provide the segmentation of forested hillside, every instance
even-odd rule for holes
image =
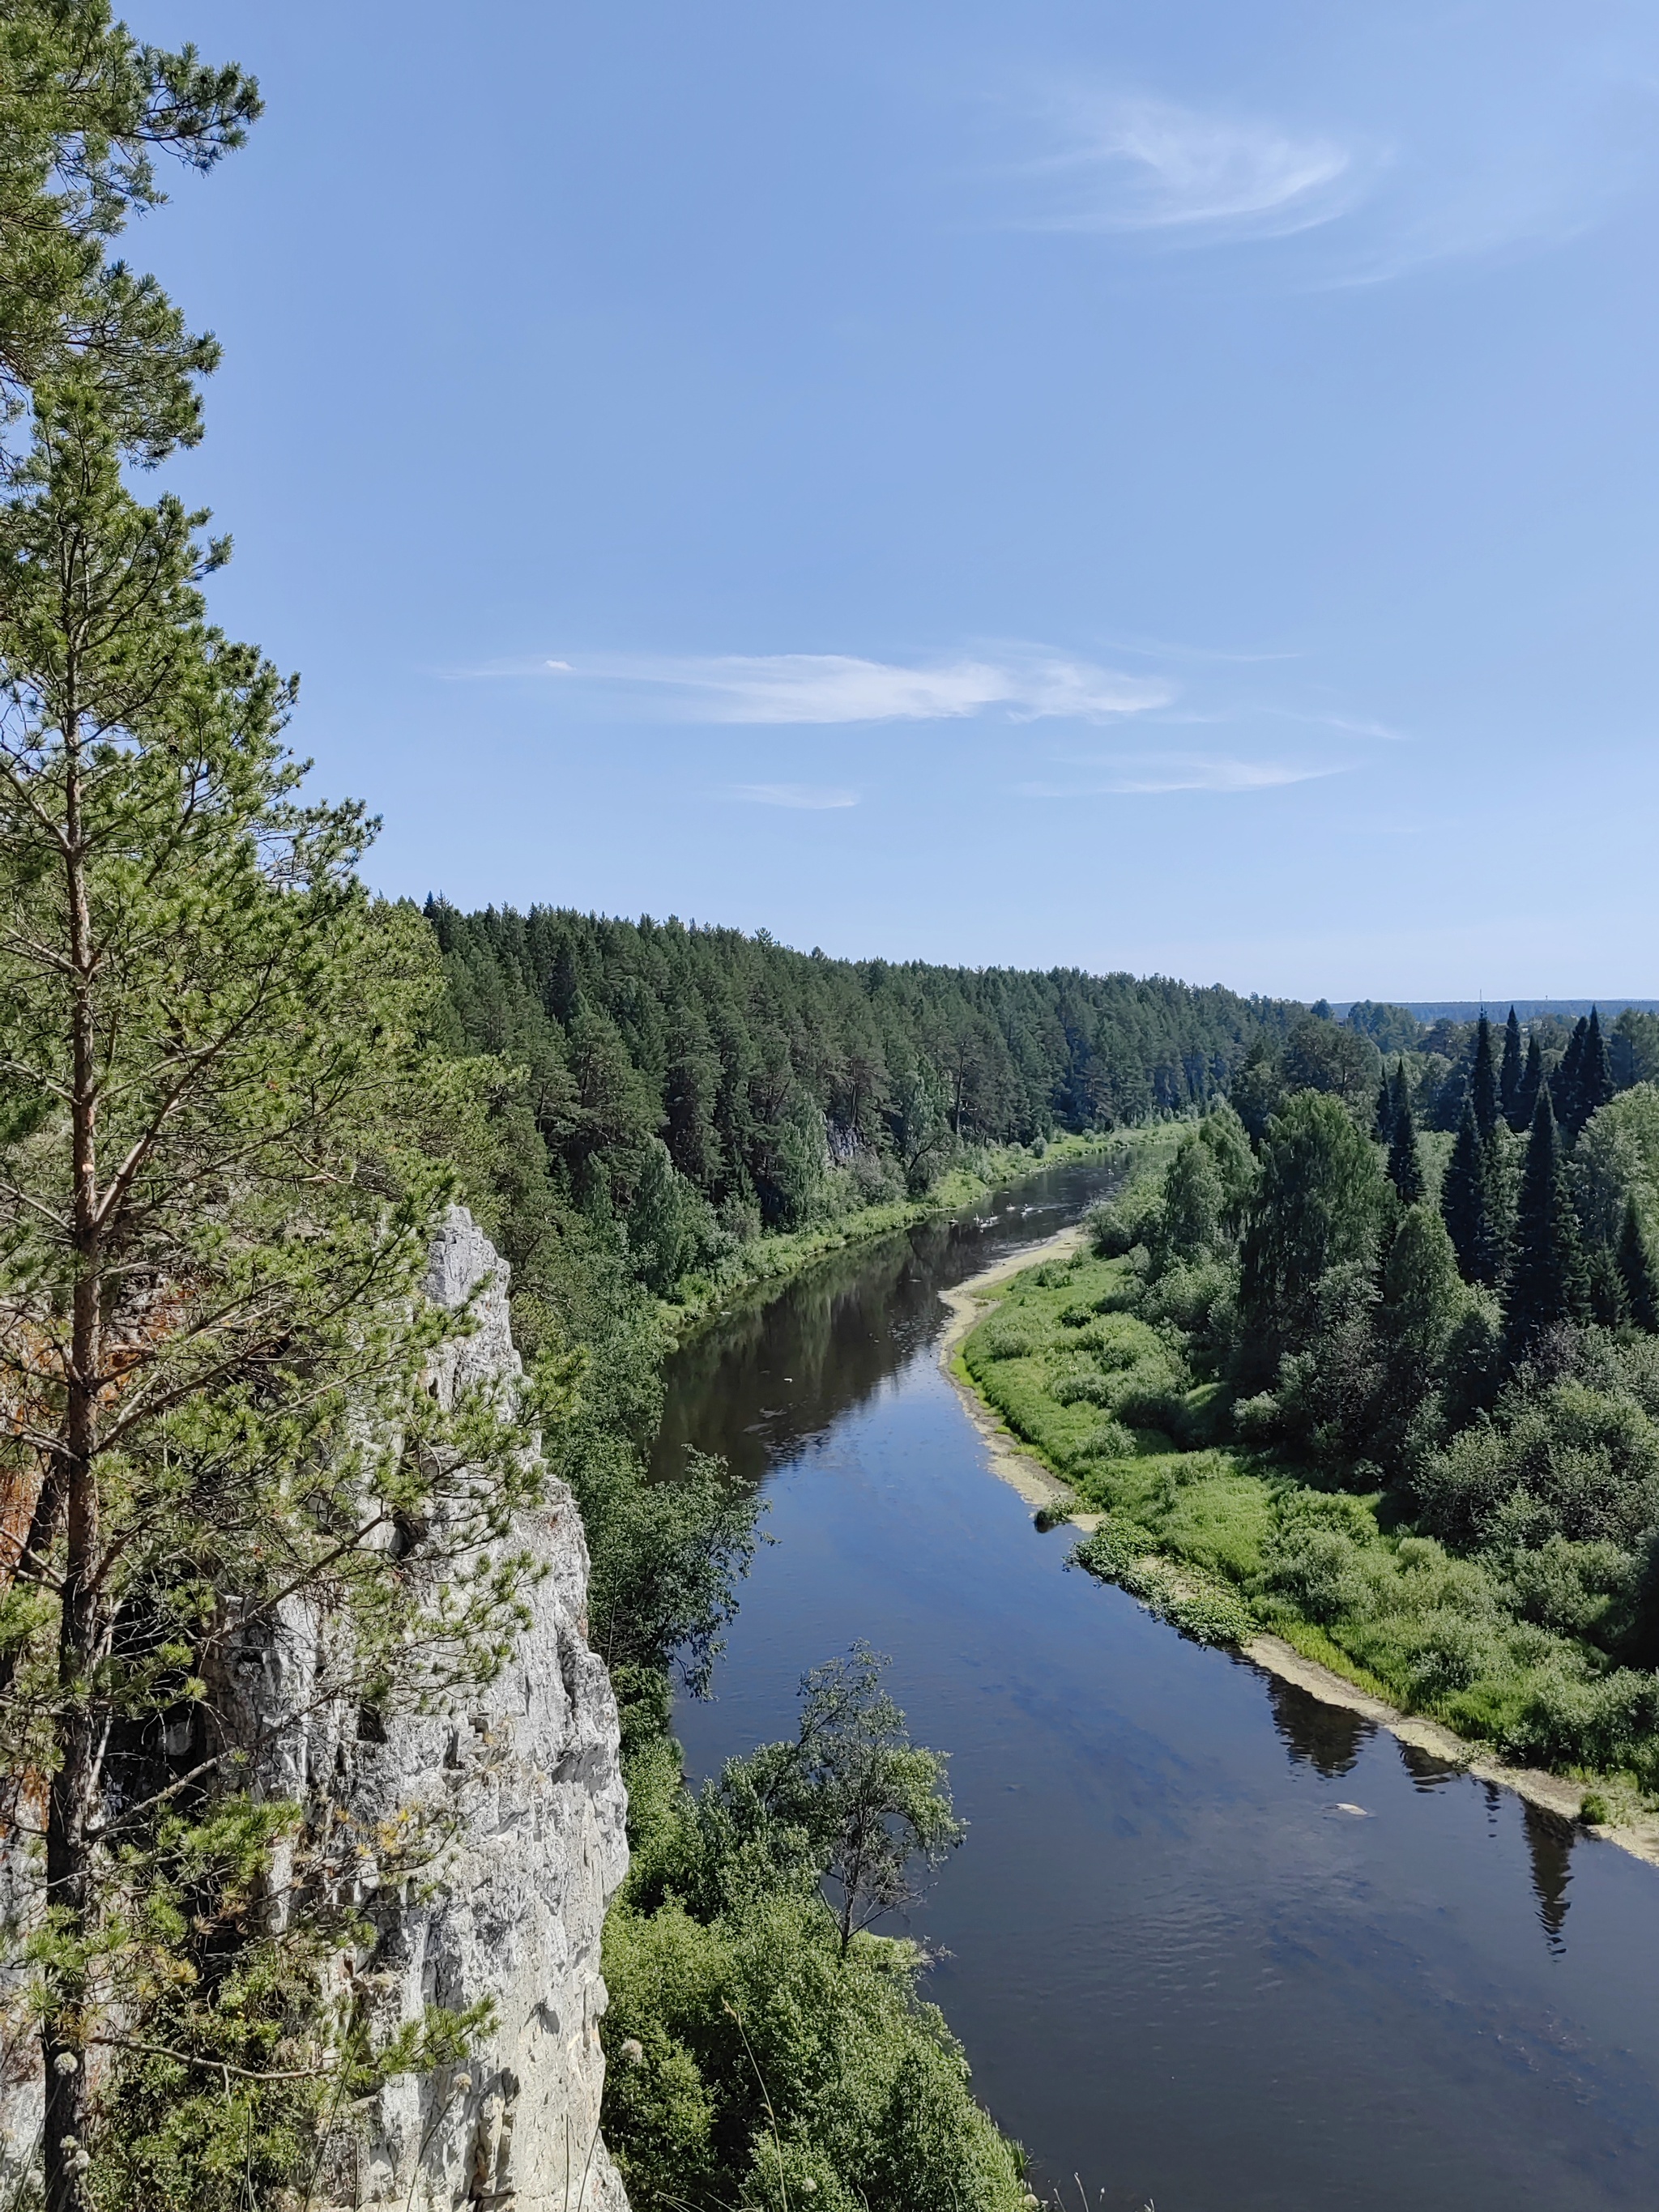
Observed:
[[[658,1239],[665,1165],[698,1202],[687,1241],[799,1225],[815,1212],[920,1191],[963,1145],[1035,1141],[1055,1132],[1109,1129],[1223,1093],[1254,1042],[1274,1047],[1304,1010],[1286,1003],[1155,979],[838,961],[729,929],[611,920],[550,908],[465,914],[432,900],[426,910],[444,952],[460,1041],[527,1068],[535,1119],[573,1198],[634,1215],[642,1245]]]

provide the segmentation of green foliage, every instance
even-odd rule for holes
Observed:
[[[1475,1048],[1468,1086],[1468,1101],[1481,1143],[1490,1146],[1499,1119],[1499,1085],[1492,1053],[1491,1024],[1483,1012],[1477,1024]]]
[[[1509,1117],[1510,1129],[1519,1135],[1530,1128],[1536,1109],[1537,1098],[1544,1085],[1544,1072],[1539,1036],[1535,1024],[1529,1036],[1526,1063],[1513,1109]]]
[[[1626,1311],[1638,1327],[1650,1334],[1659,1334],[1659,1288],[1634,1194],[1628,1195],[1615,1258]]]
[[[859,1933],[853,1923],[898,1887],[911,1858],[930,1856],[957,1838],[936,1755],[909,1745],[867,1651],[806,1677],[798,1737],[730,1762],[696,1799],[684,1788],[676,1746],[649,1734],[630,1749],[628,1764],[634,1868],[605,1927],[605,2135],[636,2206],[782,2207],[812,2200],[857,2212],[906,2212],[918,2205],[953,2212],[1010,2212],[1022,2199],[1018,2156],[972,2100],[966,2067],[939,2014],[918,1995],[923,1960],[914,1946]],[[825,1905],[818,1884],[839,1873],[840,1916]],[[868,1852],[877,1833],[884,1875],[872,1887]]]
[[[1241,1254],[1240,1309],[1251,1339],[1265,1351],[1297,1343],[1309,1329],[1319,1282],[1329,1267],[1346,1263],[1371,1264],[1391,1199],[1373,1146],[1336,1098],[1310,1091],[1295,1093],[1269,1127],[1262,1145],[1260,1177],[1246,1224]]]
[[[1366,1037],[1384,1054],[1391,1054],[1415,1048],[1422,1034],[1422,1025],[1406,1006],[1364,1000],[1351,1006],[1346,1018],[1349,1027]]]
[[[1164,1390],[1155,1419],[1133,1425],[1143,1405],[1123,1380],[1142,1364],[1230,1370],[1226,1337],[1250,1326],[1233,1296],[1240,1263],[1224,1252],[1185,1262],[1160,1238],[1155,1190],[1140,1192],[1139,1241],[1127,1255],[1071,1262],[1063,1286],[1036,1268],[1015,1279],[963,1348],[967,1370],[989,1401],[1104,1520],[1076,1556],[1195,1635],[1239,1643],[1266,1625],[1375,1690],[1517,1756],[1574,1770],[1599,1767],[1659,1785],[1659,1713],[1647,1668],[1659,1654],[1659,1348],[1649,1334],[1559,1322],[1536,1334],[1519,1364],[1492,1293],[1463,1282],[1444,1223],[1426,1200],[1401,1211],[1383,1250],[1325,1266],[1307,1294],[1302,1331],[1280,1352],[1271,1389],[1232,1405],[1224,1382]],[[1283,1166],[1268,1136],[1250,1219]],[[1097,1405],[1116,1409],[1110,1436],[1096,1438]],[[1248,1449],[1215,1448],[1230,1432]]]
[[[240,143],[261,108],[256,85],[235,68],[205,64],[190,46],[173,53],[138,44],[102,0],[10,0],[0,17],[0,409],[15,422],[37,391],[73,374],[94,389],[100,410],[119,447],[149,462],[201,434],[196,380],[216,367],[220,349],[210,337],[193,337],[157,284],[105,252],[129,219],[161,202],[154,157],[161,151],[202,171]]]
[[[1630,1007],[1621,1011],[1613,1025],[1610,1047],[1610,1059],[1615,1087],[1621,1090],[1659,1079],[1659,1015],[1650,1010]]]
[[[1473,1100],[1466,1098],[1452,1154],[1442,1184],[1440,1208],[1465,1280],[1492,1289],[1503,1279],[1506,1257],[1506,1212],[1504,1164],[1495,1133],[1482,1138]]]
[[[540,1485],[514,1407],[485,1386],[434,1395],[433,1362],[474,1325],[422,1294],[432,1231],[453,1186],[441,1160],[472,1115],[471,1072],[426,1042],[443,975],[417,915],[372,903],[352,871],[366,836],[360,809],[303,808],[280,737],[293,686],[206,623],[200,583],[222,557],[173,499],[143,507],[122,485],[112,425],[91,377],[34,393],[35,448],[0,520],[0,1181],[6,1201],[0,1239],[0,1389],[13,1412],[2,1457],[10,1493],[31,1516],[6,1612],[0,1721],[9,1773],[48,1773],[46,1858],[55,1918],[30,1983],[47,2062],[47,2193],[56,2207],[82,2204],[87,2043],[108,2019],[126,1905],[174,1784],[155,1747],[165,1729],[194,1730],[210,1683],[301,1601],[336,1622],[313,1695],[376,1708],[440,1701],[497,1668],[521,1618],[532,1566],[511,1531]],[[236,1791],[244,1780],[222,1742],[202,1739],[197,1786]]]
[[[1522,1348],[1555,1323],[1584,1318],[1589,1310],[1589,1289],[1577,1218],[1565,1172],[1549,1090],[1540,1091],[1528,1140],[1517,1209],[1513,1258],[1505,1295],[1506,1318],[1513,1342]]]
[[[1054,1130],[1101,1131],[1204,1102],[1225,1085],[1253,1037],[1281,1034],[1292,1009],[1157,981],[834,962],[730,931],[606,921],[548,908],[465,915],[435,902],[427,910],[449,975],[457,1045],[522,1064],[557,1187],[582,1208],[630,1217],[654,1139],[665,1145],[675,1172],[730,1231],[750,1219],[789,1232],[904,1189],[915,1195],[973,1145],[1044,1142]],[[638,1242],[643,1264],[662,1269],[655,1238]]]
[[[1389,1118],[1387,1172],[1402,1206],[1413,1207],[1423,1196],[1425,1187],[1409,1096],[1405,1085],[1402,1068],[1397,1085],[1397,1093]]]
[[[1508,1012],[1498,1081],[1498,1103],[1501,1115],[1512,1129],[1516,1125],[1514,1119],[1521,1093],[1524,1068],[1520,1026],[1515,1008],[1512,1005]]]
[[[683,1472],[672,1482],[652,1483],[624,1439],[601,1435],[566,1462],[587,1538],[592,1564],[589,1588],[590,1638],[610,1666],[664,1668],[674,1663],[692,1694],[706,1694],[714,1662],[723,1647],[720,1632],[738,1609],[733,1584],[746,1572],[756,1544],[757,1500],[731,1484],[720,1462],[692,1452]]]

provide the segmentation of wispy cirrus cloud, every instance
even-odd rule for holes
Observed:
[[[1184,793],[1243,793],[1285,787],[1345,772],[1341,765],[1304,764],[1186,755],[1141,756],[1112,763],[1108,773],[1061,781],[1031,781],[1017,786],[1019,795],[1037,799],[1071,799],[1098,796],[1134,796]]]
[[[1299,282],[1332,289],[1383,283],[1431,266],[1564,246],[1604,222],[1659,169],[1654,128],[1659,46],[1653,14],[1617,0],[1595,34],[1568,14],[1549,30],[1513,35],[1512,9],[1496,0],[1473,0],[1462,10],[1376,10],[1330,27],[1297,66],[1279,70],[1283,103],[1272,113],[1223,97],[1182,98],[1108,77],[1042,81],[991,97],[1024,145],[994,171],[998,228],[1097,234],[1144,252],[1301,239],[1289,263]]]
[[[1300,133],[1259,118],[1199,110],[1151,96],[1067,91],[1048,102],[1048,125],[1061,142],[1057,149],[1027,164],[1024,174],[1032,201],[1020,227],[1062,231],[1160,234],[1171,242],[1231,237],[1279,237],[1330,222],[1352,204],[1364,167],[1355,149],[1322,133]]]
[[[895,663],[830,653],[668,658],[641,655],[547,659],[471,672],[478,675],[548,675],[652,701],[654,713],[671,720],[731,725],[843,725],[890,720],[930,721],[994,715],[1017,722],[1052,717],[1101,721],[1167,705],[1175,695],[1172,684],[1160,677],[1132,676],[1038,647],[923,662]]]
[[[797,783],[760,783],[733,785],[730,795],[746,803],[804,811],[834,811],[858,805],[860,794],[848,788]]]

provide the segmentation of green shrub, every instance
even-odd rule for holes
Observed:
[[[1606,1772],[1631,1771],[1650,1788],[1659,1777],[1659,1675],[1623,1668],[1597,1679],[1573,1668],[1565,1657],[1534,1686],[1504,1746],[1507,1753],[1519,1761],[1548,1766],[1589,1766]]]
[[[1121,1258],[1138,1246],[1146,1246],[1157,1236],[1162,1218],[1162,1180],[1147,1178],[1135,1181],[1116,1198],[1092,1210],[1087,1218],[1091,1243],[1097,1256],[1105,1259]]]
[[[750,1898],[741,1912],[702,1923],[672,1899],[649,1915],[619,1902],[607,1920],[602,1961],[611,2002],[602,2027],[608,2060],[602,2125],[638,2212],[691,2202],[799,2208],[805,2202],[860,2212],[1015,2212],[1023,2195],[1016,2154],[972,2099],[966,2064],[940,2014],[917,1994],[923,1959],[913,1945],[863,1935],[842,1960],[832,1914],[811,1888]]]
[[[1044,1332],[1034,1322],[1017,1315],[998,1316],[982,1324],[974,1339],[974,1349],[988,1359],[998,1360],[1030,1357],[1047,1341]]]
[[[1115,1394],[1115,1386],[1109,1378],[1093,1370],[1073,1370],[1060,1375],[1049,1384],[1049,1394],[1059,1405],[1088,1403],[1105,1408],[1114,1406]]]

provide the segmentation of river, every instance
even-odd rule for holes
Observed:
[[[737,1477],[763,1486],[766,1532],[707,1703],[680,1700],[675,1721],[694,1777],[760,1741],[792,1733],[798,1677],[861,1636],[893,1658],[890,1683],[917,1740],[950,1752],[956,1804],[970,1831],[905,1927],[940,1953],[927,1986],[966,2046],[980,2099],[1032,2155],[1034,2187],[1098,2212],[1551,2212],[1659,2203],[1659,1871],[1565,1828],[1228,1655],[1190,1644],[1121,1593],[1066,1566],[1066,1533],[1038,1534],[1022,1500],[988,1471],[983,1445],[938,1363],[943,1291],[1066,1223],[1106,1186],[1103,1166],[1071,1164],[1001,1194],[971,1216],[837,1255],[765,1305],[729,1316],[676,1357],[658,1463],[670,1475],[687,1443],[726,1455]]]

